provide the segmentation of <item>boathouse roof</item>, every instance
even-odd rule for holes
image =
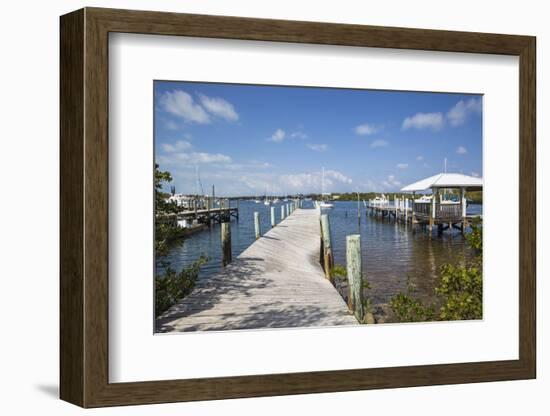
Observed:
[[[402,188],[401,191],[406,192],[421,191],[429,189],[442,188],[465,188],[468,190],[481,190],[483,186],[483,182],[482,178],[471,176],[455,173],[442,173],[426,178]]]

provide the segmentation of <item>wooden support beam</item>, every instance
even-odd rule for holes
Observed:
[[[363,295],[363,278],[362,267],[361,250],[360,235],[358,234],[346,236],[346,252],[347,274],[349,287],[348,306],[359,322],[364,322],[365,313]]]
[[[321,217],[321,233],[323,245],[323,267],[325,272],[325,276],[328,280],[332,278],[332,270],[334,263],[331,241],[330,224],[329,219],[327,214],[323,214]]]
[[[229,222],[221,222],[221,233],[222,255],[222,264],[224,267],[231,263],[232,259],[231,236],[231,230]]]
[[[258,239],[260,238],[261,234],[260,226],[260,222],[259,213],[258,212],[254,212],[254,220],[255,234],[255,238]]]

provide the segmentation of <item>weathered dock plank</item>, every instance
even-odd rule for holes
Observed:
[[[298,209],[257,240],[216,276],[199,283],[192,293],[156,320],[156,328],[158,332],[223,330],[267,328],[349,325],[358,323],[339,294],[326,278],[319,263],[320,237],[319,215],[316,210]]]

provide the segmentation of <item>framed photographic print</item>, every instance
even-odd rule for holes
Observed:
[[[61,398],[84,407],[154,403],[522,379],[536,377],[535,290],[535,113],[535,37],[104,9],[86,8],[61,17]]]

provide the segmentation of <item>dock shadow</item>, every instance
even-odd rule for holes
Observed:
[[[264,271],[260,264],[264,262],[264,259],[255,257],[239,257],[217,275],[207,280],[199,282],[191,294],[175,305],[155,321],[155,332],[170,332],[175,329],[174,325],[179,319],[195,315],[213,308],[218,304],[223,297],[228,296],[237,295],[251,296],[251,291],[267,287],[272,281],[270,278],[262,277]]]

